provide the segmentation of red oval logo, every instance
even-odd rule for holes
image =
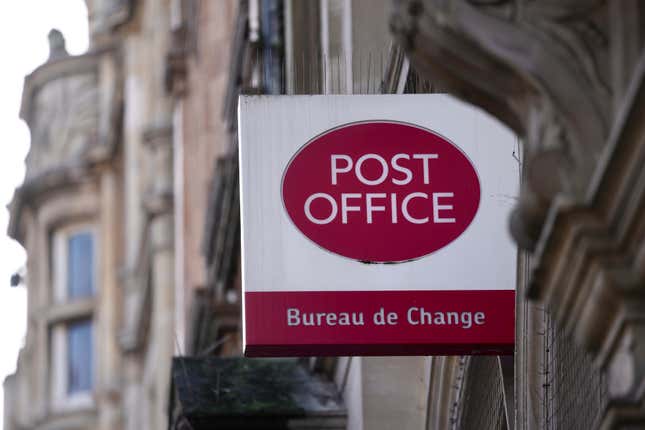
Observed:
[[[370,121],[349,124],[329,130],[306,143],[292,159],[286,169],[282,181],[282,197],[286,211],[295,225],[304,235],[324,249],[345,257],[365,262],[402,262],[423,257],[446,246],[462,234],[472,221],[479,207],[480,186],[477,174],[472,164],[460,149],[443,137],[429,130],[406,123],[386,121]]]

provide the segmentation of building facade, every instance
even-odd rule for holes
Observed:
[[[533,424],[535,415],[554,428],[645,428],[642,316],[643,257],[643,191],[640,179],[643,173],[643,92],[645,63],[644,36],[645,8],[641,2],[601,1],[513,2],[451,1],[396,1],[391,26],[415,67],[451,92],[487,110],[523,137],[525,153],[521,196],[509,224],[517,242],[526,252],[526,272],[517,309],[517,332],[529,336],[518,340],[516,357],[517,427]],[[530,399],[531,380],[524,370],[536,367],[549,378],[543,383],[549,389],[539,405]],[[542,342],[530,328],[539,326]]]
[[[21,113],[33,136],[25,181],[12,199],[9,233],[27,249],[28,331],[16,373],[5,380],[5,429],[88,429],[315,428],[326,429],[509,429],[640,428],[644,426],[642,358],[643,199],[643,7],[637,2],[584,1],[512,2],[405,0],[87,0],[92,44],[86,55],[68,56],[60,32],[50,33],[50,59],[26,78]],[[341,94],[416,93],[445,91],[482,107],[513,129],[521,140],[517,157],[522,160],[521,197],[510,223],[518,245],[516,349],[514,357],[321,357],[309,359],[253,360],[242,359],[239,201],[237,151],[237,99],[240,94]]]
[[[78,56],[68,56],[61,33],[50,32],[50,59],[25,78],[21,114],[31,130],[31,147],[26,161],[28,173],[22,186],[16,190],[11,206],[9,233],[27,250],[28,325],[25,346],[19,356],[17,373],[5,381],[5,429],[123,429],[162,428],[166,425],[169,365],[176,346],[174,331],[174,233],[173,192],[172,101],[164,87],[164,67],[169,47],[171,19],[170,2],[137,4],[115,1],[87,1],[91,35],[88,53]]]

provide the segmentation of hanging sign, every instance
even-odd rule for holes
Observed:
[[[239,118],[241,180],[245,355],[252,356],[461,354],[495,354],[512,352],[514,338],[514,288],[516,251],[506,231],[506,222],[518,191],[517,138],[487,114],[444,95],[417,96],[317,96],[241,97]]]

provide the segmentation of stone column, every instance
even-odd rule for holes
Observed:
[[[29,318],[33,320],[35,334],[34,338],[35,350],[41,353],[35,355],[32,367],[35,377],[33,378],[34,384],[31,389],[34,396],[33,408],[34,412],[32,416],[38,419],[46,416],[50,407],[50,393],[48,389],[50,376],[48,359],[49,353],[48,330],[47,321],[43,311],[49,304],[49,291],[48,287],[50,283],[47,275],[49,271],[49,253],[46,227],[41,218],[37,217],[29,228],[36,236],[30,245],[34,247],[27,250],[30,259],[36,260],[31,267],[35,272],[32,277],[33,285],[30,292],[35,297],[30,300],[32,307]]]
[[[425,357],[354,357],[340,359],[335,380],[342,391],[343,399],[349,412],[348,430],[385,430],[396,429],[425,430],[429,379],[429,359]]]
[[[173,238],[173,217],[171,212],[158,215],[152,222],[152,242],[153,246],[152,269],[153,301],[153,320],[155,344],[153,348],[156,352],[154,382],[156,387],[155,396],[154,412],[158,419],[156,428],[162,428],[167,412],[171,362],[174,351],[175,336],[174,329],[174,259]]]
[[[98,301],[95,317],[95,324],[97,336],[95,349],[97,356],[95,362],[98,367],[97,402],[99,413],[99,430],[117,430],[122,428],[120,395],[122,375],[120,370],[121,366],[120,351],[117,338],[119,332],[121,295],[117,275],[119,265],[117,253],[121,247],[117,238],[120,237],[120,227],[117,221],[118,205],[118,191],[116,175],[111,168],[102,173],[100,181],[101,196],[100,215],[99,253],[98,258],[100,262]]]
[[[426,357],[367,357],[362,359],[363,397],[363,421],[365,429],[383,430],[396,429],[425,430],[426,403],[428,388],[426,380]]]
[[[149,363],[154,362],[154,372],[150,372],[144,377],[149,390],[152,394],[152,424],[154,428],[163,428],[167,414],[171,362],[174,351],[175,338],[174,325],[175,282],[174,267],[175,263],[174,248],[173,183],[172,127],[168,126],[148,130],[144,135],[144,142],[151,167],[147,181],[144,205],[150,218],[151,275],[152,297],[151,335],[149,341],[149,353],[153,355],[145,359]]]

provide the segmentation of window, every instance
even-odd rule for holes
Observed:
[[[95,273],[95,253],[94,232],[88,227],[76,229],[64,229],[54,234],[53,255],[54,285],[54,298],[56,303],[66,303],[77,300],[90,298],[94,295]]]
[[[93,295],[93,235],[89,232],[80,232],[70,236],[67,241],[68,248],[67,257],[67,295],[69,299],[73,299],[83,297],[87,297]]]
[[[71,322],[67,326],[67,395],[73,395],[77,393],[87,392],[92,389],[92,338],[92,323],[91,319],[87,319]]]
[[[94,328],[93,324],[94,298],[96,291],[96,236],[92,227],[83,225],[62,228],[54,232],[52,243],[52,309],[55,316],[50,322],[51,367],[50,372],[52,406],[55,411],[64,411],[88,407],[92,406],[92,394],[94,378]]]

